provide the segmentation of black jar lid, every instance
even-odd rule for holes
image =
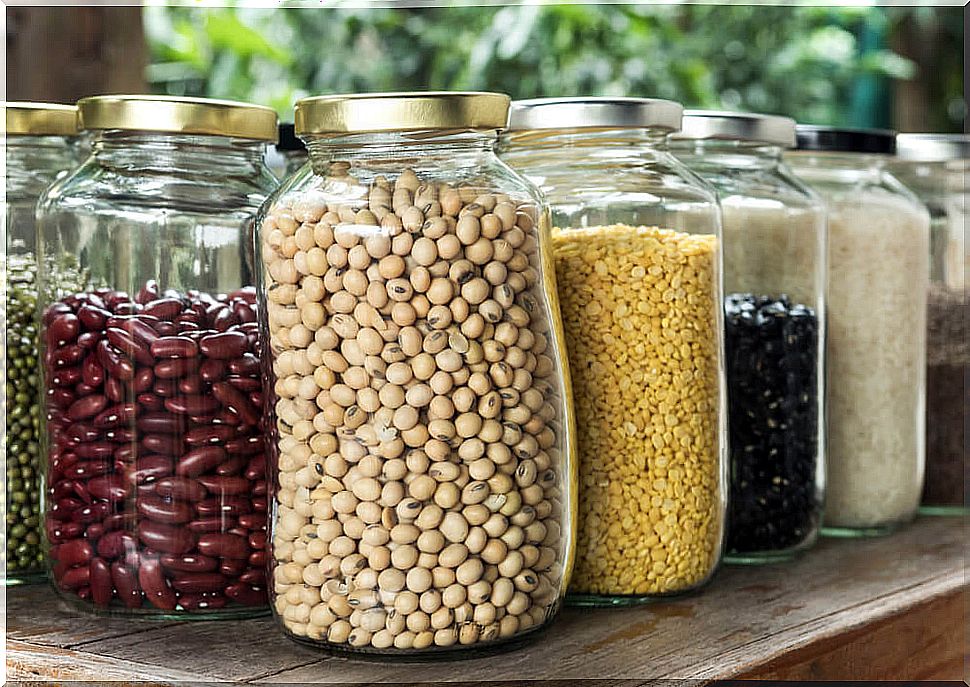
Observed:
[[[896,150],[896,135],[894,131],[879,129],[849,128],[799,124],[796,128],[797,151],[841,152],[894,155]]]
[[[279,126],[279,139],[275,149],[285,151],[302,151],[306,149],[304,142],[295,135],[295,127],[293,123],[281,123]]]

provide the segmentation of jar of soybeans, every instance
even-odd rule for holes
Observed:
[[[788,558],[815,543],[820,525],[824,476],[823,450],[824,314],[826,226],[823,200],[793,176],[782,162],[782,152],[795,146],[795,121],[789,118],[765,115],[696,110],[685,112],[683,127],[672,147],[677,156],[718,190],[724,234],[725,346],[729,420],[730,486],[726,549],[727,562],[765,562]]]
[[[885,131],[798,126],[798,150],[788,158],[796,174],[824,197],[827,204],[828,242],[826,373],[827,377],[826,496],[823,532],[841,537],[885,534],[915,517],[922,489],[925,445],[926,292],[929,286],[929,215],[921,202],[885,169],[895,150],[895,134]]]
[[[6,518],[5,585],[43,580],[45,570],[42,543],[40,429],[41,421],[36,322],[36,239],[35,208],[37,199],[46,187],[76,164],[73,142],[77,137],[76,107],[44,103],[5,103],[6,133],[4,149],[6,164],[6,199],[4,207],[6,227],[6,389],[5,404],[6,432],[3,439],[6,458],[5,514]]]
[[[970,404],[970,298],[965,281],[970,270],[970,255],[966,242],[970,188],[970,136],[963,134],[900,134],[897,138],[897,159],[892,168],[894,174],[926,204],[930,213],[930,287],[928,299],[927,329],[926,471],[922,500],[922,511],[928,514],[966,514],[965,487],[970,476],[965,420]]]
[[[61,596],[76,606],[101,612],[172,617],[251,615],[266,610],[265,550],[267,509],[260,370],[253,278],[244,239],[260,204],[276,184],[263,164],[264,146],[276,136],[276,115],[271,109],[235,102],[152,96],[104,96],[79,100],[79,124],[93,134],[91,154],[82,166],[47,190],[38,205],[42,374],[46,413],[43,451],[47,457],[46,515],[52,582]]]
[[[668,152],[668,135],[681,127],[682,106],[669,101],[645,99],[567,98],[515,102],[501,150],[507,162],[540,187],[552,208],[554,254],[577,417],[580,463],[579,533],[576,566],[570,590],[573,602],[592,605],[624,605],[697,589],[710,578],[720,558],[726,503],[726,477],[720,219],[714,191]]]
[[[307,98],[296,103],[296,130],[309,149],[310,165],[287,179],[261,211],[258,238],[262,259],[259,294],[264,349],[271,364],[272,419],[271,596],[277,619],[289,637],[333,650],[398,656],[481,649],[526,636],[547,625],[558,610],[569,577],[574,541],[575,485],[571,410],[547,214],[535,188],[499,161],[494,151],[498,131],[507,123],[509,97],[490,93],[381,93]]]

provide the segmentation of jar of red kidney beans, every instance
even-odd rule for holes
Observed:
[[[46,403],[42,450],[47,455],[45,527],[53,585],[62,597],[92,611],[172,617],[240,616],[266,611],[266,488],[259,350],[250,254],[246,241],[256,210],[276,184],[263,162],[265,144],[277,135],[275,112],[245,103],[149,96],[109,96],[79,101],[79,125],[92,133],[92,154],[82,166],[47,190],[38,203],[38,273],[42,382]]]

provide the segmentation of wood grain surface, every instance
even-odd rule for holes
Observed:
[[[512,685],[531,681],[597,679],[596,687],[641,685],[662,679],[698,680],[698,684],[717,679],[966,679],[967,636],[965,558],[968,541],[965,524],[953,518],[924,519],[889,537],[869,540],[824,540],[806,556],[787,564],[722,568],[709,587],[699,594],[627,609],[566,609],[548,629],[527,646],[494,656],[407,663],[339,658],[285,639],[271,618],[180,623],[96,617],[65,607],[45,585],[7,589],[7,669],[10,680],[81,679],[170,682],[191,681],[248,683],[415,684],[485,680]]]

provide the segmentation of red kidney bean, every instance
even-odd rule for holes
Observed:
[[[266,566],[268,559],[268,554],[266,550],[255,551],[250,555],[248,561],[249,565],[255,567],[262,567]]]
[[[184,307],[182,301],[177,298],[161,298],[145,304],[142,312],[157,317],[162,320],[170,320],[182,313]]]
[[[74,447],[75,452],[81,459],[99,459],[103,460],[111,457],[115,448],[114,444],[108,441],[98,441],[79,444]]]
[[[171,358],[165,359],[154,365],[154,375],[160,379],[177,379],[195,373],[199,366],[199,362],[197,357],[191,357],[189,358]]]
[[[94,387],[98,387],[103,383],[105,376],[104,368],[100,364],[95,355],[88,355],[84,360],[81,366],[81,374],[83,382],[88,385]]]
[[[200,536],[197,543],[198,551],[204,555],[235,559],[243,559],[248,558],[250,551],[246,539],[235,535],[223,533],[207,533]]]
[[[225,361],[213,359],[207,359],[199,366],[199,375],[203,381],[210,383],[221,380],[226,374],[227,365]]]
[[[112,466],[108,463],[103,461],[81,461],[67,467],[64,471],[64,475],[72,479],[86,479],[106,474]]]
[[[261,530],[265,528],[267,521],[266,515],[261,513],[248,513],[240,515],[238,519],[240,526],[249,530]],[[260,548],[261,545],[253,544],[253,548]]]
[[[172,587],[178,592],[186,594],[198,594],[208,592],[218,592],[226,585],[227,579],[221,574],[217,572],[200,572],[194,573],[186,572],[182,572],[173,576],[171,582]]]
[[[48,339],[53,345],[62,346],[75,340],[80,332],[80,322],[77,316],[71,312],[63,312],[53,317],[48,325],[47,332]]]
[[[250,481],[240,477],[200,475],[197,479],[209,492],[218,495],[230,495],[234,496],[249,493],[251,487]]]
[[[135,301],[143,306],[152,301],[157,299],[159,294],[158,285],[156,280],[148,280],[137,293],[135,297]]]
[[[147,346],[136,341],[133,336],[123,329],[119,327],[109,327],[106,330],[106,336],[109,343],[133,360],[145,365],[152,365],[155,361]]]
[[[207,517],[194,520],[187,525],[188,529],[197,534],[213,532],[219,532],[224,530],[234,522],[233,518],[223,517]]]
[[[120,501],[126,498],[128,493],[126,484],[122,476],[114,474],[90,479],[86,486],[90,494],[96,498],[109,501]]]
[[[231,327],[240,323],[239,317],[229,308],[224,308],[215,315],[212,321],[212,325],[218,332],[225,332],[231,328]]]
[[[48,537],[52,544],[59,544],[76,538],[82,535],[84,530],[83,526],[79,523],[69,521],[65,522],[49,519],[46,525],[46,529]]]
[[[72,488],[75,494],[86,504],[92,503],[92,498],[84,482],[80,481],[76,481],[72,483]]]
[[[257,512],[261,512],[265,513],[267,510],[267,499],[264,497],[255,497],[251,499],[252,509]]]
[[[253,322],[255,321],[256,315],[251,306],[244,301],[240,302],[236,302],[233,306],[233,311],[239,321],[243,324]]]
[[[259,568],[248,568],[238,578],[239,582],[245,583],[258,586],[264,586],[266,582],[266,573],[265,569]]]
[[[105,395],[111,400],[117,403],[123,401],[125,396],[124,389],[120,380],[112,377],[107,377],[105,381]]]
[[[220,359],[231,359],[240,357],[246,351],[247,341],[245,334],[234,331],[223,331],[223,332],[202,337],[199,342],[199,350],[209,358]]]
[[[178,385],[179,391],[184,394],[197,394],[203,391],[202,381],[198,375],[191,375],[181,379]]]
[[[107,531],[111,531],[124,528],[132,528],[137,522],[135,514],[129,513],[118,513],[107,516],[104,521],[104,526]]]
[[[85,442],[94,441],[101,437],[100,431],[91,425],[79,422],[70,425],[67,430],[66,435],[75,442]]]
[[[128,471],[127,478],[132,482],[138,484],[172,475],[174,468],[174,460],[168,456],[156,455],[147,455],[136,458],[134,469]]]
[[[262,455],[265,450],[265,444],[262,436],[256,435],[250,435],[226,443],[226,450],[233,454],[250,456],[255,455]]]
[[[147,392],[153,388],[155,380],[153,369],[144,367],[137,370],[133,380],[132,388],[136,395]]]
[[[190,430],[184,435],[184,442],[190,446],[198,446],[210,444],[224,444],[237,434],[235,427],[224,425],[210,425],[212,426],[197,427]]]
[[[131,428],[117,428],[113,429],[105,430],[105,438],[117,443],[130,443],[136,440],[136,434]]]
[[[246,568],[246,560],[241,558],[238,559],[224,558],[220,560],[219,567],[219,572],[229,577],[236,577],[242,573]]]
[[[64,480],[55,484],[51,490],[51,495],[55,501],[64,498],[72,496],[75,494],[74,489],[74,482],[71,480]]]
[[[84,355],[84,349],[77,345],[69,345],[58,350],[51,356],[51,360],[55,367],[60,368],[74,366],[81,362]]]
[[[249,532],[246,528],[240,527],[233,527],[226,530],[227,533],[241,537],[248,542],[248,536]]]
[[[129,425],[134,421],[136,412],[136,405],[132,403],[123,403],[114,405],[101,412],[94,418],[93,423],[96,427],[103,428],[112,428],[124,425]]]
[[[163,573],[161,565],[158,559],[154,557],[143,557],[138,572],[138,580],[147,600],[153,605],[162,610],[175,610],[177,603],[177,598],[175,593],[168,585]]]
[[[245,466],[246,462],[246,458],[243,456],[235,456],[217,466],[215,472],[220,476],[228,476],[235,475],[241,471]]]
[[[196,546],[195,536],[188,529],[142,519],[138,524],[138,538],[146,546],[159,552],[179,554],[186,554]],[[206,552],[199,548],[202,553]]]
[[[242,419],[245,424],[254,425],[258,425],[260,418],[258,411],[252,405],[245,395],[230,384],[226,382],[217,382],[212,385],[212,392],[216,399],[238,415]]]
[[[135,486],[135,494],[137,500],[142,498],[156,496],[155,487],[155,482],[146,482]]]
[[[178,379],[168,379],[164,380],[160,379],[156,379],[152,392],[163,399],[163,407],[164,405],[164,400],[178,395]]]
[[[142,597],[141,590],[138,583],[138,576],[135,570],[127,566],[121,561],[116,561],[111,564],[110,569],[112,582],[117,592],[118,597],[127,608],[136,608],[142,605]]]
[[[267,593],[265,587],[258,587],[242,583],[238,583],[225,587],[224,594],[229,598],[243,605],[259,606],[267,604]]]
[[[181,438],[175,435],[167,434],[147,434],[143,436],[141,444],[144,448],[155,453],[173,456],[177,456],[182,450],[182,443]]]
[[[153,359],[153,354],[150,354],[150,347],[153,342],[157,340],[159,336],[150,323],[157,319],[144,315],[140,315],[135,317],[127,319],[119,325],[119,328],[128,333],[136,343],[148,349],[149,357]]]
[[[205,395],[186,395],[171,398],[166,398],[165,403],[165,408],[172,412],[190,415],[202,415],[218,411],[220,404],[218,399]]]
[[[138,395],[136,399],[139,405],[150,411],[156,411],[164,408],[164,401],[162,398],[150,393],[143,393]]]
[[[48,389],[47,395],[49,404],[55,408],[60,410],[64,410],[70,406],[74,401],[75,397],[73,393],[66,389],[58,388]]]
[[[139,499],[136,504],[136,509],[139,515],[150,520],[166,524],[179,524],[191,521],[195,514],[192,506],[181,501],[168,501],[162,498],[147,496]]]
[[[170,554],[161,554],[160,561],[163,567],[170,570],[192,573],[200,573],[214,571],[217,567],[219,562],[217,558],[195,554],[180,555]]]
[[[228,425],[232,426],[237,429],[242,424],[237,414],[225,409],[211,416],[210,422],[215,424]]]
[[[138,547],[137,538],[129,532],[122,530],[112,530],[104,534],[99,540],[97,544],[97,551],[98,555],[111,560],[119,558],[129,551],[136,551]]]
[[[228,455],[224,448],[216,446],[203,446],[191,450],[183,455],[179,461],[176,471],[179,476],[196,477],[211,470],[227,459]]]
[[[195,503],[195,509],[198,514],[202,516],[214,516],[218,515],[235,516],[251,512],[252,508],[250,499],[225,496],[227,497],[209,498]]]
[[[87,526],[84,536],[87,540],[96,546],[96,543],[104,533],[104,529],[103,524],[98,521]]]
[[[110,569],[107,563],[101,558],[94,558],[90,564],[90,576],[91,598],[96,605],[106,607],[109,605],[113,596],[113,583]]]
[[[162,497],[192,502],[199,501],[205,498],[207,492],[205,487],[199,482],[190,478],[180,477],[167,477],[154,482],[154,487],[155,493]]]
[[[156,339],[151,345],[150,351],[155,358],[186,358],[198,356],[198,346],[196,342],[186,337],[176,336],[166,336]]]
[[[255,376],[260,374],[260,361],[256,356],[250,353],[244,353],[241,357],[231,360],[228,364],[229,372],[235,375],[250,376]]]
[[[81,567],[75,567],[65,571],[58,577],[54,576],[61,588],[74,590],[89,584],[91,571],[89,565],[85,565]]]
[[[135,447],[130,444],[122,445],[116,448],[113,455],[116,465],[116,470],[118,464],[124,464],[132,462],[136,458]]]
[[[77,345],[88,351],[94,349],[97,344],[101,339],[101,336],[99,332],[87,332],[78,336]]]
[[[83,382],[77,384],[74,388],[75,394],[79,397],[87,396],[96,392],[98,387],[91,386]]]
[[[42,322],[45,327],[50,327],[51,324],[57,316],[63,313],[71,313],[73,308],[65,303],[53,303],[44,311],[42,318]]]
[[[174,323],[161,321],[154,325],[154,328],[160,337],[170,337],[178,334],[178,328]]]
[[[102,520],[110,511],[110,504],[106,502],[96,502],[78,509],[72,513],[72,518],[77,522],[85,524],[90,524]]]
[[[111,315],[109,312],[97,306],[90,304],[85,304],[78,309],[77,316],[83,326],[90,332],[100,332],[103,328],[107,320]]]
[[[134,377],[135,369],[131,361],[125,358],[114,350],[107,340],[102,340],[97,347],[98,356],[101,363],[112,377],[125,381],[129,381]]]
[[[183,594],[179,596],[179,606],[187,611],[206,610],[220,609],[226,606],[228,599],[220,594]]]
[[[52,384],[59,387],[72,387],[81,382],[82,376],[80,367],[75,367],[58,370],[50,377]]]
[[[163,413],[146,413],[139,416],[136,423],[139,430],[150,433],[171,434],[183,434],[186,430],[186,423],[183,417],[162,412]]]
[[[261,383],[259,379],[254,378],[231,375],[224,380],[240,391],[247,393],[257,390],[261,387]]]
[[[56,556],[52,551],[52,557],[59,562],[70,567],[78,566],[87,564],[94,554],[94,550],[89,542],[82,539],[74,539],[58,546],[56,552]]]
[[[261,530],[252,532],[249,534],[247,539],[251,548],[255,550],[261,550],[265,548],[267,541],[267,536],[266,532]],[[265,524],[265,519],[262,523]]]

